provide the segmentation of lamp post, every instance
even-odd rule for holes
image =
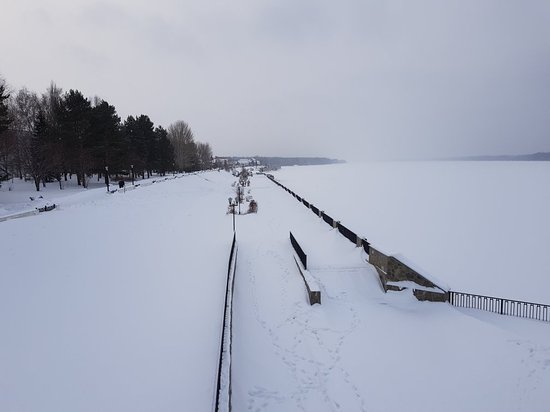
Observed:
[[[134,166],[133,164],[129,165],[131,166],[131,173],[132,185],[134,185],[134,172],[133,168]]]
[[[241,188],[239,184],[237,187],[237,200],[239,208],[239,216],[241,213]]]
[[[108,166],[105,166],[105,182],[107,190],[107,194],[108,193],[110,192],[109,181]]]
[[[229,201],[229,205],[231,208],[232,217],[233,225],[233,232],[235,232],[235,208],[236,204],[234,200],[231,197],[227,200]]]

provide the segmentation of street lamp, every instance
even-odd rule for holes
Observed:
[[[237,186],[237,201],[239,208],[239,216],[241,213],[241,188],[239,184]]]
[[[131,171],[132,185],[134,185],[134,173],[133,169],[134,165],[132,163],[131,165]]]
[[[105,182],[107,190],[107,193],[111,192],[110,191],[109,185],[109,181],[108,166],[105,166]]]
[[[231,197],[229,199],[228,197],[229,205],[231,208],[232,217],[233,223],[233,232],[235,232],[235,208],[236,204]]]

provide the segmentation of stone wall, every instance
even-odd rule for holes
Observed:
[[[377,270],[382,286],[387,293],[388,290],[399,291],[409,288],[406,286],[399,286],[394,283],[404,282],[408,284],[412,282],[420,287],[417,289],[413,287],[413,293],[416,298],[421,301],[431,301],[444,302],[448,300],[448,293],[437,285],[393,256],[388,256],[370,246],[369,261]]]

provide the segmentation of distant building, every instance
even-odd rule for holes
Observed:
[[[241,166],[254,166],[256,163],[254,159],[248,158],[242,158],[237,161],[237,164]]]

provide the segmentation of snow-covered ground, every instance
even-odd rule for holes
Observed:
[[[233,410],[268,411],[469,411],[547,411],[550,404],[550,332],[548,323],[505,317],[474,311],[462,312],[442,303],[421,303],[405,292],[383,294],[373,268],[365,263],[366,255],[281,189],[264,178],[254,177],[253,193],[259,204],[259,214],[240,217],[237,223],[239,250],[235,289],[233,381]],[[304,285],[292,256],[289,231],[293,233],[308,256],[308,268],[321,286],[323,304],[311,306],[307,303]]]
[[[37,411],[213,411],[228,258],[232,235],[231,215],[226,215],[228,197],[234,197],[233,176],[223,172],[207,172],[108,196],[103,187],[67,197],[55,211],[0,223],[0,411],[20,412]],[[550,331],[548,323],[513,318],[469,310],[458,310],[444,303],[421,303],[405,292],[384,294],[361,248],[357,248],[267,178],[254,175],[249,193],[258,201],[258,213],[236,216],[238,251],[233,314],[232,404],[234,411],[414,411],[547,412],[550,401]],[[290,229],[308,255],[308,268],[321,289],[322,305],[308,305],[304,284],[291,254]]]
[[[1,182],[0,191],[0,218],[7,216],[11,216],[16,215],[22,212],[31,211],[44,206],[61,203],[66,204],[79,204],[88,199],[92,200],[96,198],[101,189],[107,193],[107,189],[103,179],[98,180],[96,175],[89,180],[87,189],[77,185],[76,176],[72,175],[67,181],[62,181],[63,190],[60,190],[59,182],[51,182],[40,186],[40,191],[36,191],[33,181],[25,181],[21,179],[15,179]],[[154,181],[159,181],[165,179],[165,177],[155,176],[151,178],[136,180],[135,183],[138,187],[144,185],[149,185]],[[118,188],[118,183],[113,177],[109,188],[111,191]],[[127,188],[132,188],[132,182],[125,182]],[[165,176],[170,179],[175,176],[169,175]],[[178,178],[184,175],[178,174]]]
[[[401,254],[428,273],[448,284],[453,290],[550,304],[550,273],[548,269],[548,257],[550,253],[550,220],[547,215],[550,208],[550,162],[380,162],[376,163],[341,164],[328,166],[288,167],[273,173],[279,181],[357,233],[366,237],[376,246],[389,254]]]
[[[35,216],[0,223],[0,411],[12,412],[109,411],[211,411],[215,387],[227,263],[232,237],[231,219],[225,214],[233,178],[228,173],[211,172],[168,181],[127,192],[108,195],[104,188],[88,190],[62,201],[59,209]]]

